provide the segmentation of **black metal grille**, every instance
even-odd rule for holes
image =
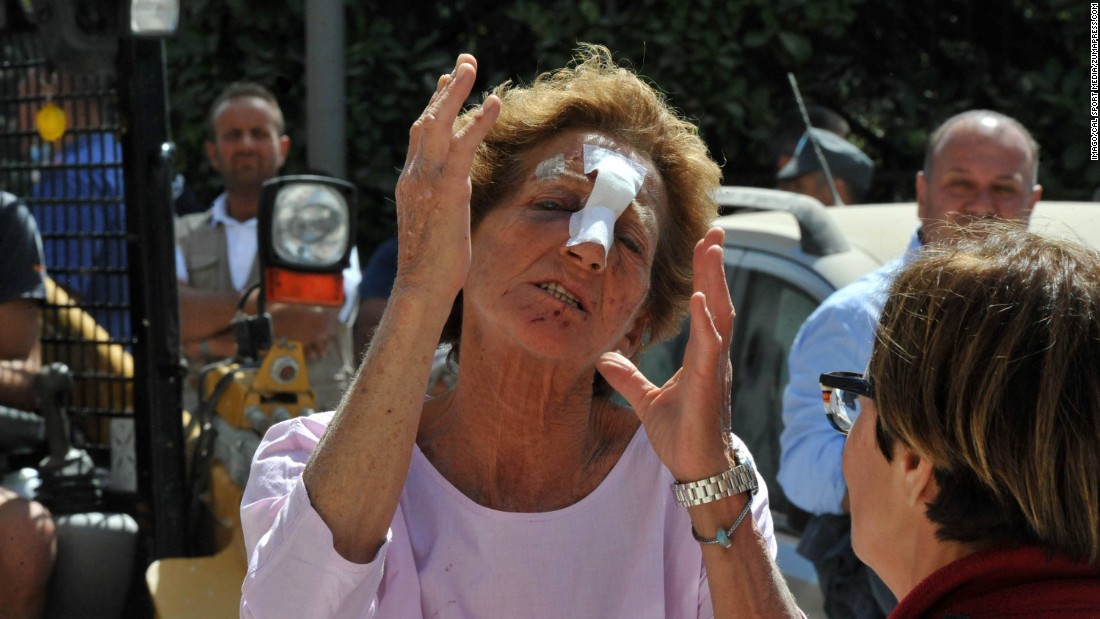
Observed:
[[[45,60],[37,34],[5,34],[0,54],[0,188],[23,198],[36,218],[43,239],[47,272],[57,285],[43,309],[43,361],[67,363],[73,373],[74,387],[66,403],[73,421],[74,443],[86,449],[102,464],[109,455],[109,419],[133,416],[133,374],[131,318],[121,144],[116,86],[111,80],[93,75],[73,75],[53,70]],[[69,126],[61,138],[50,143],[36,129],[36,114],[50,105],[64,111]]]

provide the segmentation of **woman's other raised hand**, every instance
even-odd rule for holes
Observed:
[[[611,385],[628,401],[643,424],[657,454],[679,481],[695,481],[721,472],[729,468],[730,396],[732,373],[729,352],[735,314],[725,278],[723,264],[723,230],[713,227],[696,246],[693,257],[694,292],[690,302],[690,332],[682,367],[661,387],[654,385],[624,356],[616,352],[604,353],[597,367]]]

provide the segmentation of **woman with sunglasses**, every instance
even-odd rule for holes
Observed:
[[[851,500],[853,549],[879,575],[901,601],[891,617],[1100,617],[1100,254],[1073,243],[1047,238],[1007,224],[991,224],[958,246],[932,246],[900,273],[885,304],[868,373],[830,372],[820,377],[827,415],[835,428],[848,435],[842,464]]]

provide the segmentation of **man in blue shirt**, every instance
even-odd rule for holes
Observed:
[[[815,564],[829,617],[885,617],[896,601],[868,568],[862,565],[851,550],[847,490],[840,466],[844,437],[830,427],[824,415],[818,378],[821,373],[839,368],[866,368],[878,319],[885,299],[884,294],[893,274],[925,243],[950,242],[970,220],[993,217],[1026,221],[1042,192],[1037,180],[1039,149],[1029,132],[1015,120],[993,111],[973,110],[949,118],[929,137],[923,169],[916,176],[918,212],[922,224],[904,255],[831,295],[804,323],[793,344],[789,358],[789,382],[784,393],[780,468],[777,479],[793,504],[811,513],[798,550]]]
[[[131,332],[129,284],[127,277],[126,228],[121,147],[100,104],[81,97],[100,88],[97,77],[59,73],[46,83],[28,82],[42,88],[38,95],[57,96],[68,121],[68,130],[53,146],[54,156],[41,163],[38,180],[32,187],[29,203],[42,235],[46,262],[54,281],[67,291],[114,339],[128,345]]]

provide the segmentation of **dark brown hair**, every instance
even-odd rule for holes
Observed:
[[[240,81],[232,83],[222,90],[211,104],[208,110],[206,121],[207,127],[207,141],[216,141],[216,113],[221,105],[233,99],[244,97],[255,97],[270,103],[276,111],[276,129],[281,136],[285,131],[285,121],[278,101],[272,92],[265,87],[255,82]]]
[[[965,238],[956,245],[929,246],[897,277],[883,311],[869,372],[876,385],[880,446],[889,459],[895,439],[932,461],[939,494],[927,506],[927,517],[937,525],[937,537],[986,547],[1032,543],[1081,561],[1100,563],[1100,254],[1076,243],[1042,236],[1010,222],[972,223]]]

